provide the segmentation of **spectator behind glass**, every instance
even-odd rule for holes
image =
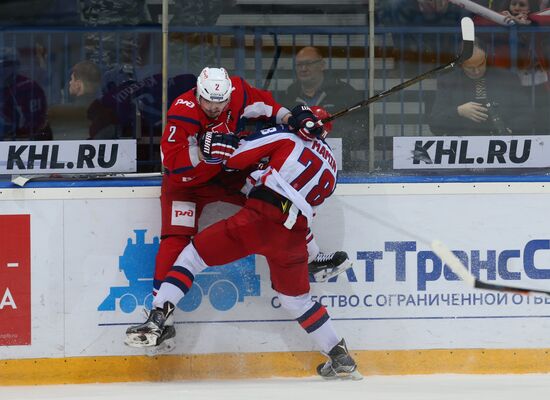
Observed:
[[[527,97],[530,105],[536,112],[537,118],[534,122],[534,132],[539,133],[549,132],[550,122],[550,115],[547,111],[550,104],[550,98],[548,71],[549,62],[547,33],[535,31],[539,22],[544,23],[546,17],[539,19],[533,14],[540,10],[540,2],[536,0],[505,0],[497,4],[495,10],[517,22],[518,29],[507,33],[486,33],[487,37],[494,45],[494,50],[490,60],[491,64],[506,68],[514,68],[520,80],[522,90]],[[479,26],[488,25],[494,27],[494,23],[476,15],[474,19],[475,24]],[[510,47],[512,34],[517,35],[517,41],[512,42],[518,46],[513,49]],[[536,27],[526,31],[522,30],[522,26]],[[517,58],[511,58],[514,53]]]
[[[38,83],[19,73],[20,62],[14,49],[3,47],[0,52],[0,140],[51,140],[51,133],[46,120],[47,101],[43,90]]]
[[[68,139],[81,140],[90,138],[90,133],[91,120],[89,114],[89,107],[98,96],[101,83],[101,72],[99,68],[95,63],[86,60],[76,63],[71,70],[70,77],[68,84],[68,91],[70,96],[70,100],[68,104],[61,104],[50,107],[48,111],[48,119],[52,128],[55,140],[63,140]]]
[[[135,137],[137,120],[139,114],[142,132],[143,136],[162,136],[162,73],[156,73],[137,80],[135,74],[123,67],[116,67],[104,73],[102,95],[92,105],[90,109],[90,115],[93,121],[90,136],[94,139],[106,129],[116,130],[115,136],[121,138]],[[193,88],[196,84],[196,76],[192,74],[180,74],[169,78],[167,83],[168,97],[167,103],[171,104],[180,94]]]
[[[536,133],[546,133],[550,132],[550,113],[548,112],[550,105],[550,91],[548,75],[549,61],[549,42],[547,38],[547,33],[535,33],[534,41],[532,41],[532,33],[519,34],[518,68],[517,73],[520,79],[521,84],[531,101],[537,116],[535,123]],[[537,0],[505,0],[501,6],[503,14],[508,13],[518,24],[535,26],[539,25],[532,13],[542,9],[544,3]]]
[[[101,73],[97,65],[90,61],[82,61],[74,65],[72,69],[69,84],[69,94],[75,98],[75,103],[80,104],[89,104],[97,97],[99,88],[101,83]]]
[[[505,0],[494,6],[494,10],[512,19],[518,27],[534,24],[530,17],[531,14],[539,10],[539,0]],[[511,51],[510,46],[510,33],[480,32],[479,37],[494,44],[494,50],[491,59],[491,63],[505,68],[511,68],[516,60],[511,60],[510,55]],[[531,46],[532,33],[528,32],[522,32],[520,28],[517,32],[518,42],[518,54],[517,65],[519,69],[524,69],[530,61],[530,53],[533,51],[539,51]],[[496,23],[476,14],[473,19],[476,26],[499,26]]]
[[[433,134],[446,135],[493,135],[524,134],[531,133],[533,125],[533,115],[528,104],[528,99],[523,94],[517,76],[508,70],[487,66],[487,56],[480,42],[476,41],[472,57],[463,63],[461,68],[457,68],[447,74],[439,76],[437,83],[436,99],[430,115],[430,127]]]
[[[56,139],[107,139],[132,138],[136,136],[137,118],[140,118],[140,125],[145,135],[150,136],[151,134],[161,136],[162,77],[160,73],[151,75],[139,80],[135,78],[134,70],[127,65],[118,65],[102,74],[98,66],[90,61],[81,61],[73,67],[69,84],[70,104],[52,106],[48,113]],[[168,79],[168,99],[169,103],[180,94],[194,87],[196,83],[196,77],[191,74],[181,74]]]
[[[529,14],[534,12],[539,11],[540,4],[540,0],[504,0],[500,5],[498,11],[502,14],[508,17],[513,20],[516,24],[523,25],[529,25],[533,22],[529,18]]]
[[[296,53],[295,64],[296,81],[291,84],[281,98],[281,103],[288,106],[294,104],[305,104],[309,106],[321,106],[328,112],[332,114],[360,102],[363,98],[360,92],[347,83],[339,79],[332,73],[327,71],[326,62],[319,48],[307,46],[303,48]],[[367,160],[368,148],[368,110],[364,108],[350,113],[338,119],[333,122],[334,128],[330,136],[342,138],[343,171],[367,170],[368,166]]]

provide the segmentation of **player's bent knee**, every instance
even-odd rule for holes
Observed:
[[[185,247],[178,257],[174,264],[185,268],[195,275],[201,272],[205,269],[209,267],[204,261],[197,251],[193,243],[191,243]]]
[[[285,295],[281,293],[277,293],[280,303],[282,308],[286,309],[295,319],[301,316],[314,305],[314,304],[309,293],[303,295],[297,296],[291,296]]]

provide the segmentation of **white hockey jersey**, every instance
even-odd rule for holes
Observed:
[[[226,163],[226,167],[232,169],[244,169],[258,163],[263,159],[268,158],[267,168],[254,171],[250,176],[256,185],[264,185],[292,201],[309,220],[319,205],[332,194],[336,186],[337,174],[337,167],[334,155],[328,144],[321,140],[305,141],[292,132],[284,125],[261,130],[241,140],[239,147]]]

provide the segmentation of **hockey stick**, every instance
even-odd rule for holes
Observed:
[[[139,179],[158,178],[163,175],[159,172],[154,172],[152,173],[118,173],[96,174],[44,174],[22,175],[15,175],[11,177],[11,182],[16,185],[22,187],[30,181],[44,181],[67,180],[94,180],[117,179]]]
[[[466,267],[455,254],[448,249],[444,244],[439,241],[435,240],[431,243],[431,247],[434,252],[453,272],[467,284],[473,288],[491,290],[517,293],[525,295],[536,293],[541,293],[546,295],[550,295],[550,291],[538,289],[531,289],[497,284],[493,284],[481,281],[473,276]]]
[[[436,74],[442,72],[449,72],[456,66],[467,60],[472,56],[473,52],[475,33],[473,21],[468,16],[461,19],[462,43],[462,49],[460,54],[455,59],[448,63],[437,67],[391,88],[376,95],[362,101],[350,107],[337,112],[322,120],[323,123],[329,122],[359,108],[366,106],[370,104],[415,84]]]
[[[267,90],[269,88],[272,78],[277,67],[281,52],[282,49],[278,42],[277,33],[273,33],[273,37],[274,43],[276,49],[275,52],[270,69],[267,74],[263,87],[264,90]]]
[[[456,275],[469,286],[478,289],[512,292],[524,295],[535,293],[541,293],[546,295],[550,295],[550,291],[546,291],[540,289],[524,288],[484,282],[474,277],[462,263],[458,257],[445,245],[441,241],[435,240],[430,241],[418,234],[407,230],[400,226],[366,211],[358,208],[350,204],[346,204],[346,208],[370,220],[375,221],[384,226],[390,227],[397,232],[415,239],[419,242],[429,245],[433,252],[441,259],[442,263],[447,265],[452,271]]]
[[[488,8],[478,4],[473,1],[469,0],[448,0],[453,4],[459,7],[481,16],[487,19],[500,25],[506,26],[515,25],[515,21],[514,20]]]

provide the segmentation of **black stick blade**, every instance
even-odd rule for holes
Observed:
[[[523,288],[505,285],[493,284],[477,280],[476,280],[473,287],[480,289],[491,290],[516,293],[524,295],[528,295],[534,293],[539,293],[547,295],[550,295],[550,291],[535,289]]]

